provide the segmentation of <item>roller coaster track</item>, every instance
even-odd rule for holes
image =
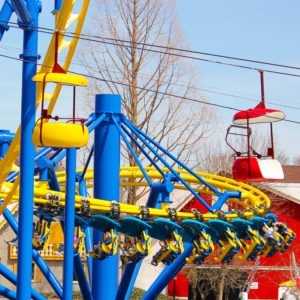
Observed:
[[[268,207],[271,204],[269,198],[259,190],[244,183],[220,176],[199,172],[195,172],[212,185],[222,190],[241,191],[241,200],[237,199],[229,199],[246,208],[256,207],[257,208],[263,205]],[[36,181],[34,192],[34,201],[36,205],[43,205],[50,204],[49,195],[58,195],[60,199],[59,206],[65,207],[65,195],[64,191],[60,192],[48,190],[44,183]],[[103,213],[111,211],[112,207],[111,202],[106,200],[76,196],[76,208],[80,209],[83,198],[89,202],[91,211]],[[143,175],[138,167],[121,167],[120,176],[122,186],[133,186],[131,179],[144,179]],[[175,171],[198,192],[212,194],[207,189],[203,189],[203,185],[199,183],[198,179],[181,169]],[[142,209],[138,206],[120,203],[120,212],[130,215],[139,215]],[[147,167],[145,169],[151,179],[163,180],[162,176],[155,168]],[[149,210],[151,216],[158,217],[169,217],[167,210],[163,210],[151,208]],[[0,197],[6,197],[12,189],[13,184],[7,182],[0,192]],[[92,187],[93,169],[88,169],[84,179],[88,181],[88,187]],[[66,180],[65,171],[57,172],[58,181],[63,188]],[[189,218],[195,218],[193,213],[178,212],[178,217],[182,219]],[[206,221],[210,219],[219,217],[213,213],[207,213],[202,216]],[[136,186],[145,187],[148,186],[146,181],[142,180],[133,184]],[[228,222],[233,218],[238,218],[236,213],[226,214]],[[185,186],[178,184],[174,185],[175,190],[186,190]],[[11,202],[18,202],[18,193],[12,196]],[[250,211],[244,215],[250,217],[254,214]],[[83,172],[79,168],[77,172]],[[166,169],[161,169],[165,171]]]
[[[56,16],[56,23],[55,30],[60,32],[60,37],[58,44],[59,52],[66,50],[67,52],[62,65],[63,68],[66,72],[68,70],[74,54],[77,44],[79,35],[80,35],[84,22],[89,4],[90,0],[82,0],[81,7],[78,13],[74,13],[76,0],[67,0],[63,2],[61,9]],[[16,160],[20,153],[20,142],[21,128],[19,127],[5,157],[1,162],[0,170],[0,187],[3,185]],[[53,34],[46,54],[42,66],[39,68],[38,73],[51,72],[54,61],[55,34]],[[19,185],[19,177],[18,177],[11,188],[11,192],[7,194],[0,208],[0,215],[1,215],[15,193]],[[49,115],[52,112],[55,106],[56,102],[61,90],[61,85],[59,83],[54,87],[48,107]],[[64,32],[73,24],[75,25],[74,34],[72,38],[67,42],[64,38]],[[42,98],[42,83],[37,84],[36,103],[36,110],[38,107]]]

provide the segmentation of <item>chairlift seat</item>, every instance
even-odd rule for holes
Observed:
[[[233,124],[240,125],[245,125],[249,123],[250,124],[265,123],[270,123],[282,120],[285,118],[285,114],[281,111],[275,109],[271,109],[263,107],[256,107],[254,108],[242,111],[239,112],[234,115],[233,120]]]
[[[237,158],[234,162],[232,170],[233,178],[238,181],[249,182],[276,181],[284,179],[284,174],[280,162],[274,159],[259,159],[256,157],[240,157],[242,158]]]
[[[34,129],[32,139],[34,145],[41,147],[41,146],[61,148],[81,148],[86,146],[88,142],[88,130],[86,126],[82,124],[67,123],[57,122],[43,122],[42,127],[40,121],[38,121]]]
[[[74,74],[60,73],[40,73],[35,75],[32,79],[32,81],[36,82],[55,83],[56,83],[64,85],[77,86],[85,86],[89,85],[87,79],[83,76]]]

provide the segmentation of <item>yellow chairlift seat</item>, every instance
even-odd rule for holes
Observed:
[[[35,75],[32,79],[32,81],[37,82],[51,83],[55,83],[64,85],[79,86],[85,86],[89,85],[87,79],[83,76],[75,74],[59,73],[52,73],[48,72],[50,73],[40,73]]]
[[[88,130],[86,126],[82,124],[67,123],[59,122],[43,122],[43,125],[39,119],[34,129],[32,138],[33,144],[40,147],[44,146],[48,147],[65,148],[78,148],[85,147],[88,142]]]

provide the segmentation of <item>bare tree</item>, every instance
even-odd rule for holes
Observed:
[[[90,75],[101,78],[105,80],[91,80],[89,91],[91,96],[101,92],[117,93],[122,96],[122,109],[127,118],[180,159],[186,161],[190,159],[205,140],[213,131],[213,121],[216,117],[216,113],[208,106],[188,101],[188,97],[205,100],[196,89],[198,80],[197,71],[189,61],[178,56],[171,55],[171,48],[187,48],[186,43],[180,29],[172,2],[163,0],[96,0],[95,13],[92,19],[93,34],[102,37],[107,37],[111,39],[102,39],[103,43],[87,43],[81,56],[82,61]],[[122,149],[122,162],[131,166],[136,165],[134,158],[129,152]],[[129,192],[128,202],[133,204],[139,196],[133,187]],[[139,148],[131,141],[134,151],[144,163],[149,164],[142,156]],[[156,47],[152,45],[162,45],[165,47]]]
[[[245,284],[247,277],[247,271],[240,267],[245,265],[245,262],[243,262],[236,260],[232,263],[230,265],[226,264],[221,264],[223,265],[216,264],[210,259],[204,265],[199,268],[195,266],[185,270],[187,277],[192,288],[193,293],[195,298],[197,294],[200,296],[200,299],[207,299],[208,295],[214,294],[217,300],[227,299],[223,298],[230,290],[235,289],[242,289]]]

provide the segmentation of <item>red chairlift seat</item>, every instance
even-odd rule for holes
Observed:
[[[272,123],[285,119],[285,114],[279,110],[267,108],[265,107],[264,94],[263,71],[259,70],[261,75],[261,81],[262,101],[254,108],[237,112],[233,118],[233,125],[230,126],[227,131],[226,140],[227,144],[233,149],[235,153],[234,155],[235,159],[232,170],[233,178],[238,181],[251,182],[274,181],[284,179],[284,174],[280,162],[274,158],[273,128]],[[260,123],[270,123],[271,147],[267,149],[267,154],[263,156],[257,153],[251,146],[250,139],[251,131],[250,124],[258,124]],[[234,147],[229,144],[227,139],[229,134],[233,134],[247,137],[247,153],[242,153],[234,149]],[[246,130],[246,134],[232,133],[229,130],[234,127]]]
[[[284,179],[284,175],[281,164],[278,160],[274,159],[260,159],[254,156],[250,157],[237,157],[234,162],[232,169],[233,178],[238,181],[249,182],[275,181]]]
[[[254,124],[261,123],[270,123],[279,121],[284,120],[285,116],[285,114],[279,110],[266,108],[262,103],[259,103],[255,108],[242,111],[239,112],[234,115],[233,120],[233,124],[240,125]]]

